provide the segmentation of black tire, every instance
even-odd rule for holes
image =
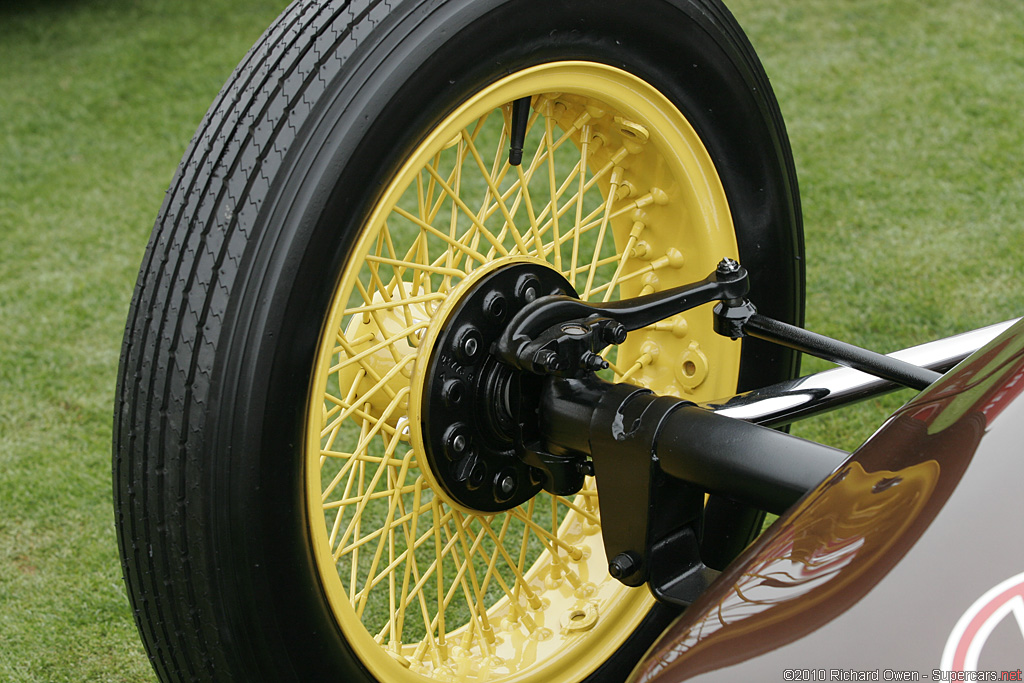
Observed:
[[[500,78],[531,66],[569,59],[609,65],[641,78],[666,96],[694,127],[714,163],[734,219],[740,259],[751,273],[755,301],[765,314],[800,325],[803,307],[803,245],[795,174],[783,123],[763,69],[728,10],[712,0],[474,0],[383,2],[377,0],[329,3],[300,0],[289,7],[247,55],[215,101],[186,153],[161,209],[139,273],[122,346],[114,430],[114,489],[116,520],[124,576],[140,634],[160,680],[376,681],[349,643],[329,603],[311,542],[303,452],[311,377],[334,288],[366,218],[410,151],[463,101]],[[675,611],[657,607],[586,680],[622,681]],[[744,346],[738,373],[741,389],[779,381],[796,373],[796,355],[774,347],[751,343]],[[735,535],[745,542],[753,531],[748,526]]]

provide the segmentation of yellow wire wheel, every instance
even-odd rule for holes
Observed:
[[[623,680],[678,611],[608,577],[597,485],[591,480],[575,495],[554,496],[525,487],[486,514],[447,496],[453,475],[423,455],[438,420],[426,370],[473,297],[521,268],[548,284],[568,282],[587,301],[616,301],[704,279],[722,257],[738,258],[748,270],[759,311],[799,325],[803,301],[802,241],[795,173],[784,127],[766,76],[735,21],[718,0],[294,0],[245,57],[205,116],[166,196],[139,272],[121,351],[113,441],[116,526],[127,595],[156,674],[161,681],[457,681],[587,683]],[[733,342],[714,334],[706,307],[630,333],[624,344],[603,351],[611,366],[601,376],[700,401],[787,379],[796,371],[796,355],[756,341]],[[749,541],[762,513],[711,496],[704,519],[701,555],[709,566],[724,567]],[[498,432],[501,402],[482,400],[502,389],[505,369],[481,365],[487,380],[467,380],[465,401]],[[508,163],[513,103],[521,110],[529,102],[522,164]]]
[[[371,212],[343,271],[321,339],[310,401],[306,455],[310,528],[318,568],[337,622],[365,665],[382,681],[578,681],[590,674],[621,645],[653,605],[647,590],[628,588],[609,577],[600,534],[600,513],[593,481],[574,497],[539,495],[511,511],[484,515],[447,499],[422,455],[421,424],[425,359],[459,296],[483,275],[516,262],[543,261],[573,283],[584,300],[615,300],[702,279],[722,257],[739,255],[725,195],[708,153],[682,114],[652,86],[618,68],[573,60],[529,68],[502,79],[461,104],[411,152]],[[740,345],[712,333],[708,312],[696,311],[634,334],[610,356],[614,378],[701,400],[728,394],[736,385]],[[523,165],[508,164],[510,102],[532,98]]]

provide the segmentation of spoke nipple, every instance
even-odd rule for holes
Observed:
[[[684,262],[684,255],[677,249],[671,248],[666,251],[666,255],[669,266],[675,269],[683,268]]]
[[[401,654],[393,649],[393,647],[389,647],[387,650],[388,654],[396,661],[404,667],[409,669],[411,666],[411,660]]]

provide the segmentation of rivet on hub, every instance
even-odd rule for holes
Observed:
[[[511,471],[503,470],[495,477],[494,492],[496,499],[503,501],[507,500],[513,496],[517,488],[517,480],[515,476]]]

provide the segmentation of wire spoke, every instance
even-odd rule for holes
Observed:
[[[589,552],[601,519],[592,477],[577,494],[559,497],[542,492],[517,507],[497,513],[473,513],[459,506],[448,489],[433,488],[447,476],[422,450],[424,421],[435,418],[420,395],[438,336],[452,323],[463,292],[494,264],[543,260],[563,275],[584,299],[609,301],[623,294],[675,285],[683,257],[665,244],[673,216],[658,206],[687,193],[672,190],[683,182],[656,149],[665,149],[665,138],[648,145],[644,136],[628,137],[660,117],[633,116],[576,89],[531,94],[523,163],[509,164],[512,102],[524,93],[516,88],[501,93],[511,97],[476,119],[450,118],[402,163],[397,180],[381,188],[381,198],[356,241],[360,262],[347,263],[337,282],[330,329],[322,332],[317,384],[326,387],[310,409],[310,469],[319,473],[309,510],[327,532],[323,560],[334,559],[347,611],[388,654],[425,679],[505,680],[524,676],[534,660],[559,656],[560,642],[572,647],[591,636],[567,630],[553,639],[563,613],[623,596],[622,587],[608,578],[599,553]],[[611,353],[615,378],[649,383],[657,369],[637,344]]]

